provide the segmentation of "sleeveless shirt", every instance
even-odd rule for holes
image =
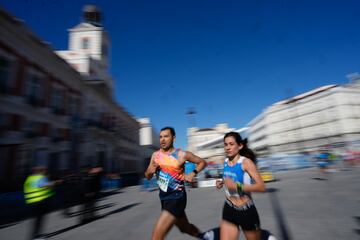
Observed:
[[[157,173],[159,192],[160,199],[163,200],[176,199],[181,197],[185,195],[184,176],[184,164],[180,164],[179,159],[179,155],[180,149],[176,149],[173,153],[170,154],[164,153],[160,150],[156,152],[155,157],[155,161],[160,167]]]
[[[243,162],[245,158],[244,156],[240,156],[240,157],[235,164],[236,165],[230,166],[229,164],[229,160],[227,157],[224,162],[224,166],[223,179],[228,178],[229,178],[236,183],[247,184],[251,184],[252,180],[249,174],[243,170],[242,166],[242,162]],[[236,191],[232,191],[227,188],[224,184],[225,193],[227,197],[240,197],[239,193]],[[245,193],[245,191],[242,195],[246,194],[246,195],[250,196],[250,193]]]

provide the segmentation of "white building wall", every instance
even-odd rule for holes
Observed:
[[[234,128],[229,128],[227,124],[223,123],[221,124],[217,124],[215,127],[202,129],[198,128],[188,128],[188,145],[187,149],[197,155],[203,158],[208,161],[216,161],[223,158],[224,152],[223,148],[222,139],[226,132],[234,131]],[[213,141],[220,139],[220,145],[217,143],[208,147],[201,147],[204,143]]]
[[[312,151],[323,145],[339,142],[347,141],[351,138],[353,142],[360,133],[360,91],[350,86],[329,86],[329,88],[323,91],[319,91],[314,94],[314,90],[309,96],[302,97],[291,103],[280,102],[272,105],[263,112],[261,118],[256,119],[249,123],[249,144],[255,151],[260,150],[261,154],[267,155],[282,152],[294,152],[308,150]]]
[[[80,51],[91,55],[93,59],[101,60],[101,56],[102,32],[102,28],[90,27],[91,31],[88,30],[90,29],[86,29],[86,31],[78,31],[70,30],[69,41],[70,41],[69,46],[69,50],[74,51]],[[85,37],[89,39],[89,48],[87,49],[83,49],[82,46],[82,41]]]
[[[153,129],[150,123],[150,119],[146,118],[142,118],[138,119],[138,121],[140,124],[140,131],[139,129],[140,135],[140,145],[152,145],[156,143],[155,139],[153,139],[154,134],[153,133]]]
[[[90,60],[88,55],[83,53],[70,51],[56,51],[56,52],[59,56],[67,61],[73,68],[79,72],[84,75],[88,75],[90,70]]]

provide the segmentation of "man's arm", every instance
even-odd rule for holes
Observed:
[[[195,177],[197,173],[201,172],[207,165],[206,161],[203,159],[199,157],[188,151],[184,151],[185,155],[184,159],[188,161],[196,164],[196,167],[194,171],[190,173],[185,175],[184,178],[185,181],[190,182],[192,181],[193,177]]]
[[[153,176],[153,175],[156,171],[158,166],[158,164],[156,164],[154,158],[155,160],[155,153],[153,153],[149,164],[144,174],[145,174],[146,179],[150,180]]]

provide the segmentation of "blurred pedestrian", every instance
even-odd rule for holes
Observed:
[[[190,152],[174,148],[175,134],[175,130],[171,127],[166,127],[160,130],[160,150],[153,153],[148,167],[145,172],[145,176],[149,181],[156,173],[158,180],[159,194],[162,210],[153,230],[152,237],[153,240],[163,240],[167,234],[175,224],[181,232],[186,233],[194,237],[201,237],[201,233],[197,227],[189,222],[185,212],[185,210],[187,199],[184,182],[191,182],[198,172],[202,170],[206,167],[206,163],[204,160]],[[185,162],[188,161],[192,162],[197,165],[195,169],[188,174],[184,174]]]
[[[98,199],[100,196],[101,189],[102,187],[101,183],[103,176],[103,168],[102,168],[98,166],[91,169],[90,173],[92,176],[92,184],[93,190],[95,194],[95,199]]]
[[[223,179],[216,182],[216,186],[218,189],[224,186],[225,190],[225,201],[222,214],[222,220],[220,226],[220,235],[222,240],[235,240],[239,239],[240,229],[243,230],[246,240],[260,240],[261,236],[260,221],[258,213],[251,196],[251,192],[265,192],[265,185],[256,167],[256,158],[254,153],[247,146],[247,139],[243,140],[238,132],[230,132],[224,135],[224,148],[226,155],[224,162]]]
[[[322,147],[316,157],[316,158],[319,169],[323,176],[324,175],[326,174],[330,164],[329,161],[329,153],[327,149],[323,148]]]
[[[71,215],[71,211],[70,213],[71,208],[74,203],[79,201],[79,195],[78,190],[79,178],[77,174],[74,171],[70,170],[66,170],[64,175],[62,179],[63,179],[62,187],[63,203],[64,204],[63,209],[63,213],[64,217],[70,217]]]
[[[25,202],[30,206],[32,214],[34,218],[32,222],[32,228],[30,236],[30,239],[42,239],[41,236],[42,225],[44,221],[45,216],[48,210],[50,203],[49,201],[54,194],[53,186],[60,181],[54,182],[50,182],[46,174],[47,170],[46,167],[41,166],[37,166],[32,169],[32,174],[28,176],[24,184],[24,192]]]
[[[83,224],[91,221],[95,219],[96,203],[97,198],[98,198],[100,193],[101,187],[102,168],[99,167],[91,168],[87,166],[83,168],[82,173],[81,181],[83,197],[83,205],[82,212],[80,216],[80,222]]]

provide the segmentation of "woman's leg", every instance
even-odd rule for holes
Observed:
[[[223,240],[238,240],[240,232],[239,227],[232,223],[225,220],[222,220],[220,226],[220,239]]]

